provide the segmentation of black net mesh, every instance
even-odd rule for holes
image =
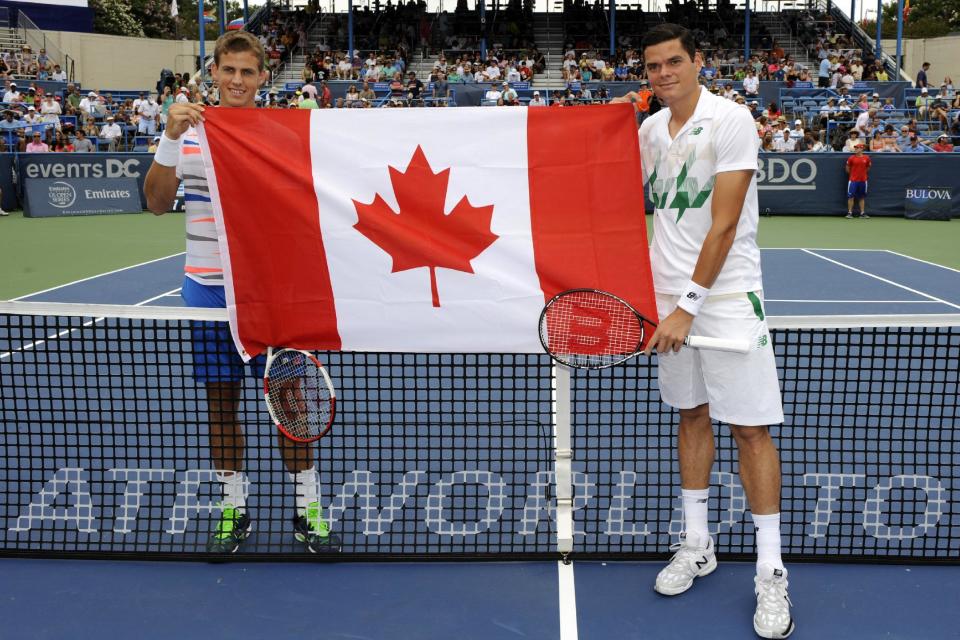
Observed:
[[[207,542],[220,515],[221,487],[210,458],[207,389],[194,379],[190,321],[146,309],[126,309],[121,317],[69,306],[71,315],[37,315],[10,302],[0,320],[0,554],[207,558]],[[310,453],[315,462],[325,517],[343,544],[337,559],[490,558],[555,557],[552,368],[547,356],[528,354],[322,353],[338,392],[338,422]],[[955,562],[960,556],[960,515],[952,498],[960,468],[960,439],[956,427],[960,333],[954,318],[938,326],[908,325],[850,329],[775,329],[774,334],[787,422],[773,430],[782,461],[784,552],[791,558]],[[682,528],[674,454],[676,414],[659,402],[655,361],[639,358],[613,369],[573,374],[574,553],[578,557],[661,557]],[[296,488],[280,457],[277,435],[262,402],[262,380],[246,374],[236,414],[245,437],[243,460],[254,532],[241,546],[237,558],[314,558],[294,537]],[[753,554],[753,530],[728,428],[719,424],[710,513],[718,551],[733,557]]]

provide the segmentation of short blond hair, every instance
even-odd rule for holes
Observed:
[[[256,56],[258,63],[258,70],[263,71],[265,67],[265,51],[261,42],[252,33],[245,31],[231,31],[219,37],[215,43],[214,54],[214,63],[219,66],[221,56],[226,53],[237,53],[249,51]]]

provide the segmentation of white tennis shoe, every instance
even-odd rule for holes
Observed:
[[[675,553],[666,567],[658,574],[655,584],[655,591],[663,595],[670,596],[681,594],[691,587],[695,578],[708,575],[716,569],[717,564],[712,537],[707,537],[706,543],[702,542],[696,533],[688,533],[681,536],[681,542],[670,546]]]
[[[790,611],[792,604],[787,593],[788,585],[786,569],[776,569],[768,564],[760,564],[755,579],[755,591],[757,599],[757,604],[754,620],[754,629],[758,636],[769,639],[784,639],[791,635],[795,627]]]

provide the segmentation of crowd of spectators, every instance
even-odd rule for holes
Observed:
[[[61,67],[48,56],[46,50],[41,48],[38,52],[34,53],[30,45],[24,44],[17,50],[0,50],[0,79],[25,81],[36,80],[46,80],[63,82],[67,81],[67,73]]]
[[[131,151],[137,146],[138,140],[148,146],[162,129],[170,106],[175,102],[211,102],[215,97],[205,95],[191,80],[189,74],[183,74],[162,85],[160,93],[143,92],[113,96],[112,92],[82,91],[71,82],[62,93],[47,93],[35,82],[21,89],[15,81],[4,80],[2,118],[0,122],[0,151],[62,151],[66,152]]]

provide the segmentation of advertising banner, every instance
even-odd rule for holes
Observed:
[[[36,153],[18,155],[19,173],[23,196],[24,216],[29,217],[42,217],[143,211],[146,207],[143,191],[143,182],[152,160],[152,153],[85,153],[67,154]]]
[[[25,182],[25,211],[28,211],[28,217],[45,217],[91,215],[121,213],[140,213],[142,209],[137,181],[132,178],[115,178],[110,180],[88,179],[60,180],[54,179],[32,179]]]
[[[904,204],[904,216],[910,219],[925,220],[950,220],[953,197],[953,189],[949,187],[913,187],[909,186],[905,189]]]

